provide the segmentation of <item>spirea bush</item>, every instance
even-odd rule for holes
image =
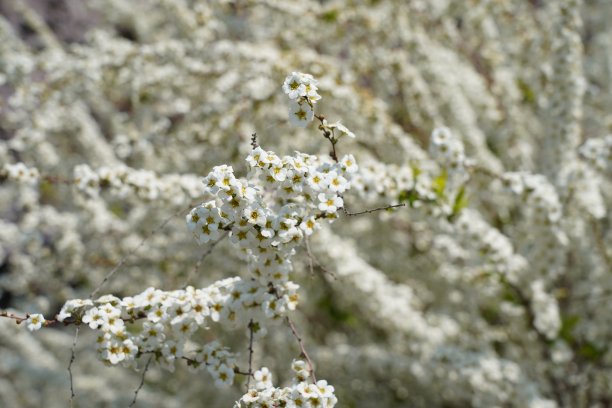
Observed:
[[[612,402],[612,182],[611,89],[612,5],[602,1],[388,1],[166,0],[58,2],[56,10],[44,2],[8,0],[0,10],[0,406],[15,407],[429,407],[608,407]]]

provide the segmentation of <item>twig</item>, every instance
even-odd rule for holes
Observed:
[[[249,330],[249,345],[248,349],[249,353],[248,366],[248,371],[247,382],[246,387],[248,392],[252,375],[252,361],[254,350],[253,352],[254,330],[254,324],[252,318],[249,322],[248,326]]]
[[[190,364],[196,366],[202,364],[206,366],[210,366],[211,364],[212,363],[204,362],[200,362],[194,359],[184,356],[182,356],[181,359],[187,361],[189,365]],[[233,371],[235,374],[248,376],[250,375],[249,373],[242,370],[237,366],[234,366]]]
[[[593,232],[593,236],[595,241],[596,247],[600,255],[607,265],[608,267],[612,267],[612,257],[608,253],[606,244],[603,239],[603,235],[599,226],[599,225],[595,219],[592,218],[591,225]]]
[[[220,243],[228,234],[227,230],[215,241],[211,243],[205,252],[203,253],[194,267],[190,272],[182,288],[186,288],[192,280],[195,275],[199,269],[203,261],[207,256],[211,254],[216,245]]]
[[[305,245],[309,262],[309,267],[311,275],[314,275],[314,267],[316,263],[317,268],[321,270],[324,274],[329,274],[335,281],[337,278],[334,273],[330,271],[321,264],[315,257],[312,253],[310,246],[308,237],[306,237],[305,241]]]
[[[381,211],[396,208],[405,207],[408,205],[405,203],[401,203],[399,204],[391,205],[365,210],[357,212],[349,212],[346,210],[344,211],[345,215],[349,216],[353,216],[372,213],[379,211]]]
[[[134,406],[136,403],[137,398],[140,390],[144,387],[145,377],[148,370],[151,362],[153,358],[152,354],[147,361],[147,362],[144,368],[141,376],[141,380],[137,388],[134,392],[134,396],[132,401],[129,406],[130,407]]]
[[[316,378],[313,363],[304,347],[302,339],[298,333],[292,320],[287,316],[285,318],[286,323],[288,324],[290,328],[292,333],[297,340],[301,351],[301,355],[305,358],[309,367],[309,371],[312,379],[315,384],[317,382]]]
[[[129,251],[116,265],[104,278],[100,283],[92,292],[89,297],[91,300],[119,269],[124,265],[128,258],[134,254],[138,250],[157,232],[164,228],[168,222],[181,213],[185,211],[185,208],[183,208],[168,217],[160,224],[142,239],[138,246]],[[189,209],[194,206],[190,205]]]
[[[30,314],[26,314],[25,316],[19,316],[9,312],[4,311],[0,311],[0,317],[4,317],[12,319],[14,319],[17,324],[21,324],[21,323],[29,318]],[[57,319],[46,320],[46,318],[43,324],[43,327],[48,327],[60,323]],[[65,326],[73,323],[75,322],[67,321],[69,322],[63,322]]]
[[[71,408],[73,407],[73,403],[75,396],[73,379],[72,366],[75,360],[76,356],[75,352],[76,346],[78,339],[80,326],[76,326],[75,334],[73,340],[71,350],[71,355],[69,363],[67,369],[69,374],[70,390],[71,396],[70,394],[69,404]]]
[[[7,312],[3,311],[5,312],[0,312],[0,317],[6,317],[12,319],[14,319],[17,324],[21,324],[23,321],[27,320],[28,316],[27,315],[24,317],[18,316],[14,314]]]
[[[251,136],[251,145],[253,149],[255,149],[259,146],[257,142],[257,137],[256,133],[253,133]]]
[[[332,151],[330,153],[330,157],[337,163],[339,162],[335,146],[338,141],[334,136],[333,131],[331,132],[327,129],[324,126],[325,117],[322,115],[317,115],[313,115],[319,120],[321,124],[320,124],[319,128],[323,134],[324,138],[330,141],[332,147]]]

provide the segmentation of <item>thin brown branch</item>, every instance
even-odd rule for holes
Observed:
[[[296,339],[299,345],[302,356],[306,359],[311,377],[314,383],[316,383],[316,378],[315,373],[314,366],[304,346],[302,339],[298,333],[296,328],[292,320],[286,315],[285,320],[290,328],[292,333]]]
[[[15,320],[16,324],[20,324],[24,321],[27,320],[28,316],[27,315],[24,317],[18,316],[14,314],[5,311],[1,311],[3,312],[0,312],[0,317],[4,317],[8,318],[13,319]]]
[[[147,362],[144,368],[141,376],[141,380],[137,388],[134,392],[134,396],[132,401],[129,406],[129,407],[133,407],[136,403],[137,398],[140,391],[143,388],[145,380],[145,377],[148,370],[151,362],[153,358],[152,354],[147,361]]]
[[[373,213],[379,211],[387,210],[395,208],[405,207],[408,205],[405,203],[399,203],[401,204],[389,205],[365,210],[357,212],[348,212],[348,210],[344,211],[345,215],[349,216],[353,216],[367,214]]]
[[[131,256],[145,244],[154,234],[158,232],[162,229],[174,218],[187,209],[181,207],[181,209],[165,219],[165,220],[144,237],[138,245],[127,253],[116,265],[103,279],[100,283],[92,292],[88,298],[93,299],[94,297],[101,289],[112,277],[125,263],[129,258]],[[193,207],[191,204],[187,210],[187,211]]]
[[[591,226],[593,231],[593,235],[597,250],[602,258],[605,262],[608,268],[612,268],[612,256],[608,252],[608,248],[604,240],[603,235],[601,231],[600,226],[596,219],[591,220]]]
[[[324,124],[325,118],[323,115],[319,115],[315,114],[314,116],[320,121],[319,129],[322,133],[324,138],[326,138],[330,142],[332,149],[329,154],[332,159],[337,163],[339,162],[337,153],[336,149],[336,145],[338,141],[334,136],[334,134],[327,129]]]
[[[186,361],[191,365],[197,366],[201,364],[205,364],[204,365],[209,367],[210,363],[202,362],[198,362],[198,361],[188,357],[182,355],[181,359]],[[248,376],[251,375],[247,372],[241,369],[237,366],[234,366],[233,371],[235,374]]]
[[[249,354],[248,363],[248,372],[246,388],[248,393],[248,391],[250,386],[250,382],[252,375],[252,361],[254,352],[253,348],[254,336],[254,323],[252,319],[249,322],[248,326],[249,330],[249,343],[248,350]]]
[[[227,237],[228,233],[226,230],[216,241],[212,242],[206,250],[200,257],[198,261],[187,277],[183,286],[183,289],[187,287],[197,273],[203,262],[206,257],[211,254],[214,248],[223,240]]]
[[[71,355],[67,369],[69,375],[70,393],[69,404],[71,408],[73,407],[74,397],[75,399],[74,384],[73,379],[72,366],[74,362],[76,357],[76,353],[75,351],[78,339],[80,326],[77,325],[76,327],[71,349]]]
[[[317,259],[313,254],[310,245],[308,237],[306,237],[305,242],[305,246],[309,263],[309,269],[312,276],[315,272],[315,266],[321,271],[325,274],[327,274],[332,277],[335,281],[337,278],[335,274],[323,266]]]
[[[21,324],[21,323],[29,318],[30,314],[26,314],[25,316],[19,316],[9,312],[4,311],[0,311],[0,317],[4,317],[12,319],[14,319],[17,324]],[[45,320],[43,324],[43,327],[48,327],[60,323],[60,322],[54,319],[50,320]],[[64,322],[63,321],[64,325],[69,325],[75,323],[71,321],[67,321],[69,322]]]

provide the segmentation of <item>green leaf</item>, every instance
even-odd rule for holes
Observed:
[[[432,183],[432,188],[433,190],[440,199],[444,199],[444,192],[447,182],[448,178],[448,174],[446,170],[447,169],[443,169],[440,175],[433,180]]]
[[[322,20],[328,23],[331,23],[336,22],[339,14],[338,10],[334,9],[327,11],[321,15]]]
[[[459,190],[456,196],[452,207],[452,211],[450,217],[451,220],[455,219],[464,208],[466,208],[469,202],[466,192],[465,185],[462,185]]]
[[[562,317],[562,321],[561,328],[559,333],[559,337],[563,339],[569,343],[572,343],[574,339],[573,336],[573,330],[579,321],[580,317],[576,315],[566,316]]]
[[[523,102],[530,104],[534,104],[536,101],[536,96],[535,92],[527,83],[520,79],[518,80],[517,81],[517,86],[519,89],[521,93],[523,98]]]
[[[413,189],[411,190],[404,190],[399,193],[398,200],[401,203],[405,203],[405,202],[409,203],[410,207],[412,208],[414,207],[414,203],[419,199],[418,193]]]
[[[580,347],[578,351],[579,355],[589,360],[594,361],[600,359],[605,353],[605,348],[599,348],[593,344],[589,342],[587,342]]]

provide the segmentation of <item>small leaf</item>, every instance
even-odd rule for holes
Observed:
[[[448,174],[446,170],[447,169],[443,169],[442,173],[432,181],[432,188],[433,190],[440,199],[444,199],[444,192],[447,182],[448,178]]]
[[[523,102],[530,104],[534,104],[536,101],[536,95],[534,91],[527,83],[520,79],[518,80],[517,81],[517,86],[519,89],[521,93],[523,98]]]
[[[328,23],[332,23],[337,21],[338,15],[339,15],[338,10],[334,9],[327,11],[321,15],[322,20]]]
[[[571,316],[566,316],[562,318],[562,323],[561,328],[559,333],[559,337],[563,339],[569,343],[573,343],[573,330],[579,321],[580,317],[576,315],[569,315]]]
[[[452,211],[449,219],[454,220],[459,214],[463,209],[467,207],[469,202],[466,192],[465,185],[462,185],[459,190],[456,196],[452,207]]]
[[[601,349],[589,342],[583,344],[578,351],[579,355],[589,360],[594,361],[600,359],[605,353],[605,349]]]

